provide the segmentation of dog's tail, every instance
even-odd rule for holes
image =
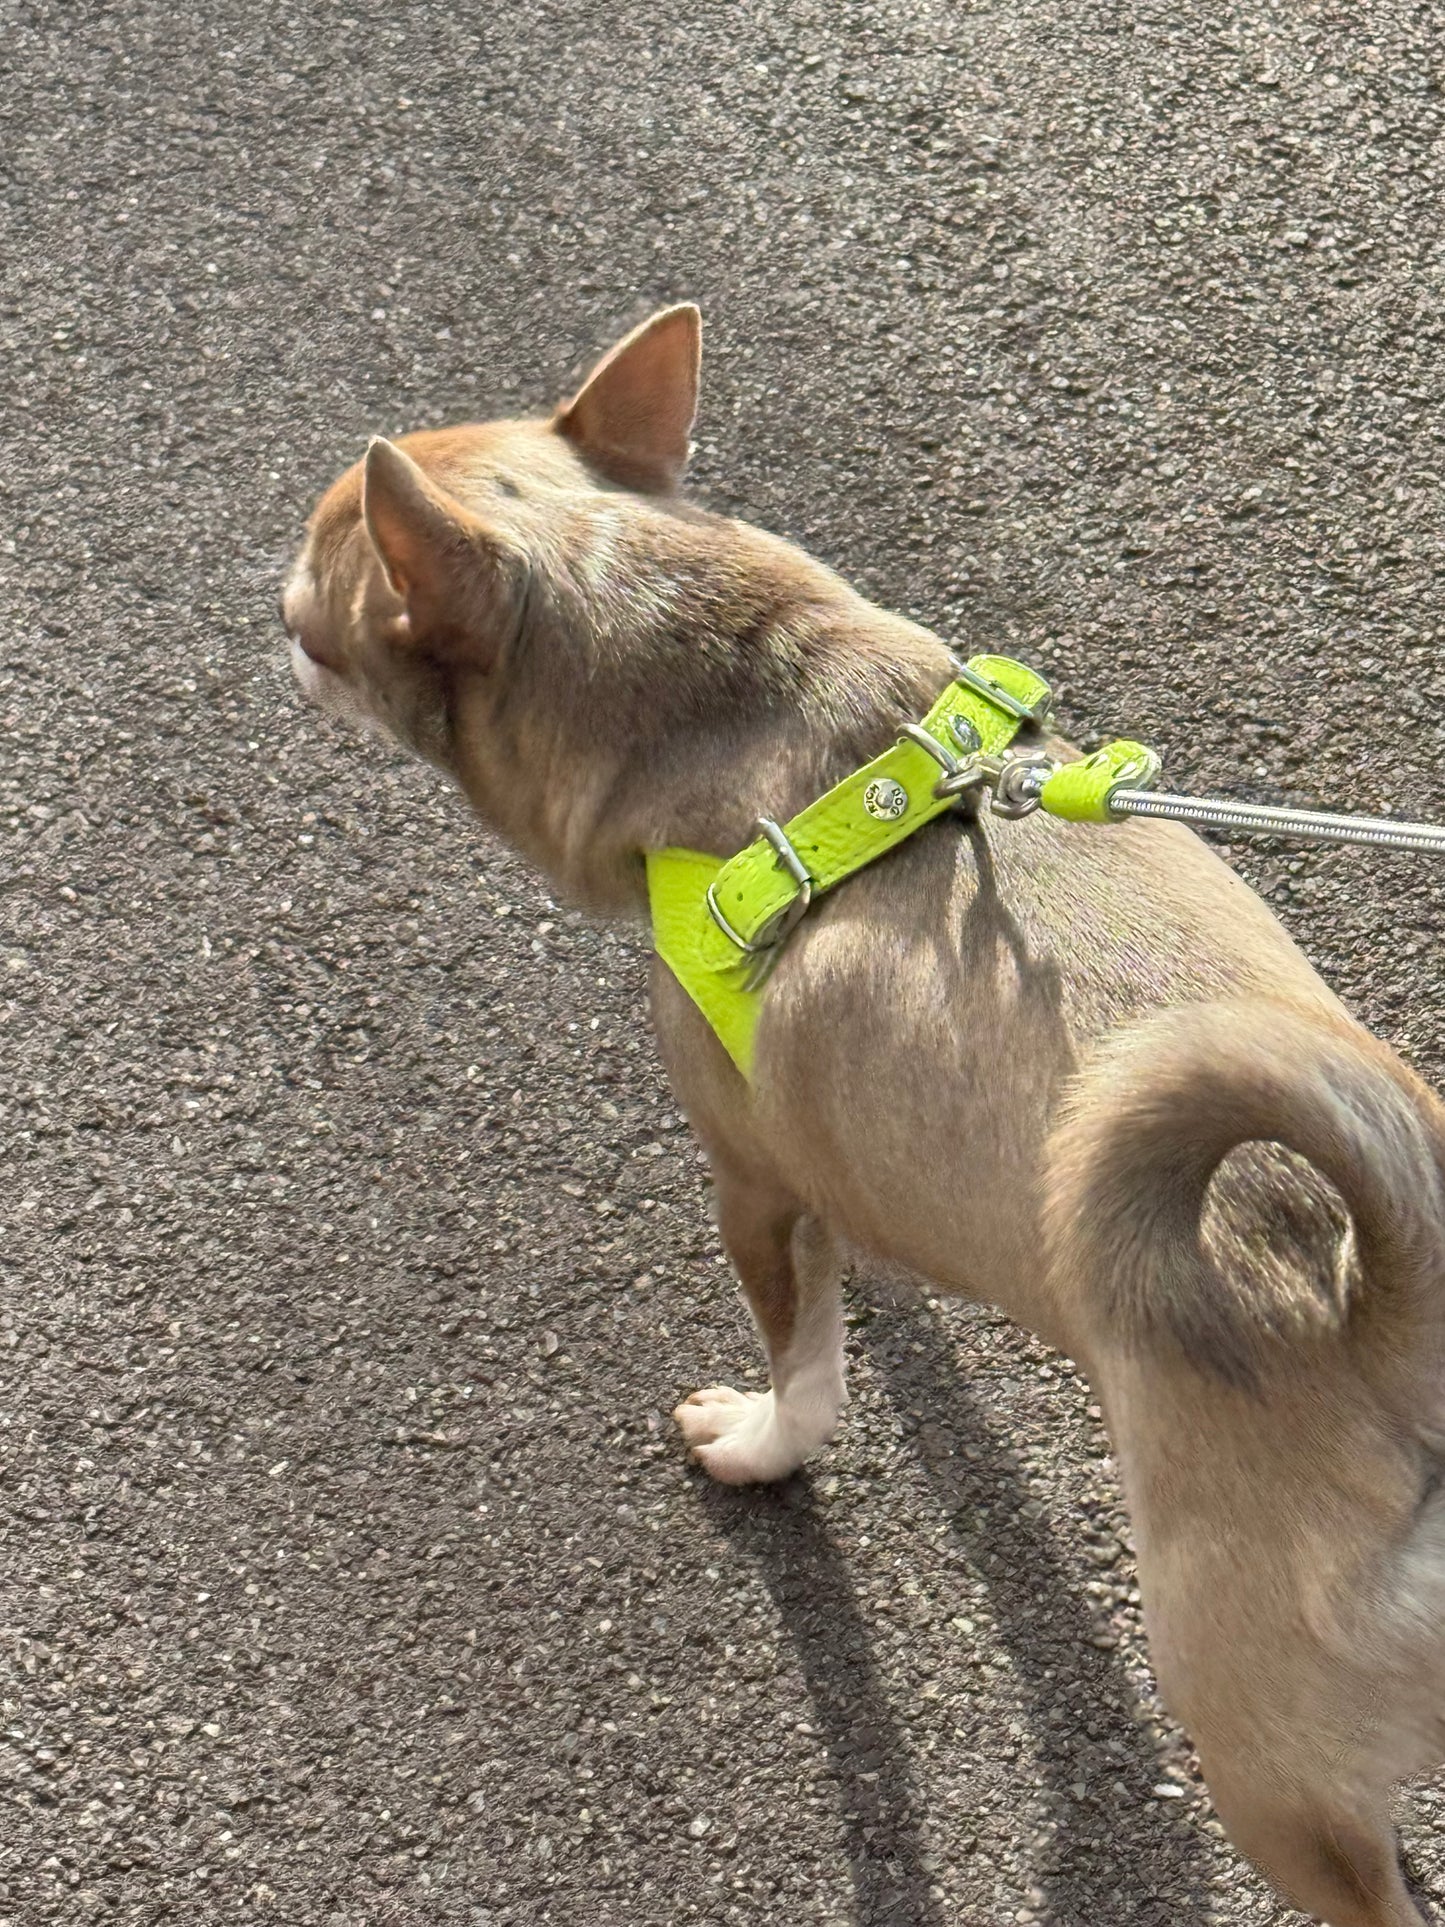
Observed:
[[[1107,1305],[1115,1336],[1129,1344],[1172,1342],[1197,1364],[1235,1380],[1251,1380],[1280,1342],[1279,1306],[1250,1293],[1248,1279],[1223,1276],[1207,1250],[1203,1226],[1207,1189],[1222,1159],[1246,1141],[1273,1141],[1300,1155],[1332,1183],[1352,1216],[1361,1284],[1340,1304],[1321,1292],[1324,1333],[1403,1363],[1445,1340],[1445,1111],[1422,1083],[1369,1035],[1345,1019],[1260,1000],[1182,1007],[1145,1020],[1108,1040],[1075,1085],[1064,1120],[1049,1143],[1045,1222],[1055,1264],[1067,1263]]]

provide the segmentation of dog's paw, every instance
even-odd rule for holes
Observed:
[[[675,1409],[674,1417],[695,1458],[716,1481],[732,1484],[775,1481],[784,1478],[799,1467],[809,1450],[780,1423],[773,1393],[742,1392],[720,1384],[697,1391]]]

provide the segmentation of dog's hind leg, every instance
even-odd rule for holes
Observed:
[[[726,1386],[712,1386],[695,1393],[676,1409],[675,1417],[696,1458],[715,1479],[732,1484],[782,1479],[831,1438],[846,1399],[842,1354],[841,1263],[834,1239],[819,1220],[769,1183],[732,1174],[715,1165],[718,1227],[767,1352],[771,1388],[765,1393],[741,1392]]]
[[[1330,1802],[1282,1796],[1254,1777],[1247,1781],[1213,1772],[1204,1760],[1205,1774],[1218,1814],[1235,1845],[1296,1905],[1329,1927],[1426,1927],[1425,1919],[1409,1895],[1400,1866],[1395,1831],[1382,1801],[1373,1813],[1358,1807],[1333,1810]]]

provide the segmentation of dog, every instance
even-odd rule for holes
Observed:
[[[1101,1401],[1134,1526],[1146,1622],[1161,1693],[1191,1734],[1226,1831],[1286,1897],[1333,1927],[1422,1927],[1398,1863],[1389,1785],[1445,1757],[1445,1111],[1426,1087],[1348,1015],[1257,896],[1192,833],[1172,823],[1064,824],[1040,813],[1007,822],[975,810],[945,814],[826,896],[790,935],[763,993],[752,1074],[745,1079],[679,981],[655,958],[650,1005],[674,1092],[710,1159],[720,1231],[768,1355],[769,1390],[699,1389],[675,1414],[688,1446],[715,1479],[781,1480],[831,1439],[845,1403],[839,1252],[857,1247],[950,1293],[994,1303],[1078,1363]],[[701,317],[678,305],[633,330],[549,419],[507,420],[376,441],[316,507],[282,605],[297,679],[323,707],[379,725],[457,782],[479,815],[583,907],[635,920],[646,913],[646,853],[677,847],[725,859],[749,843],[761,813],[783,822],[893,742],[946,688],[956,665],[935,634],[873,605],[793,545],[680,497],[698,391]]]

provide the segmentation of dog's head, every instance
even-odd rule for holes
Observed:
[[[381,729],[458,779],[481,814],[563,885],[584,898],[616,899],[618,859],[587,849],[585,793],[606,787],[605,750],[635,742],[638,715],[662,718],[641,699],[653,675],[646,659],[660,629],[679,637],[697,627],[693,572],[670,561],[698,519],[675,496],[688,456],[698,388],[701,322],[695,306],[661,310],[618,343],[551,418],[496,421],[373,441],[365,458],[330,487],[313,514],[281,604],[296,677],[305,692],[331,713]]]
[[[675,492],[686,463],[697,394],[701,318],[693,306],[665,309],[622,340],[550,419],[496,422],[377,441],[319,502],[283,601],[297,679],[326,708],[378,726],[457,778],[478,812],[571,894],[604,908],[638,900],[642,850],[675,843],[725,850],[744,840],[763,797],[786,812],[877,751],[937,688],[949,660],[938,640],[869,606],[832,573],[775,536],[684,504]]]
[[[615,547],[621,496],[666,497],[676,488],[686,463],[698,385],[700,318],[695,306],[664,309],[627,336],[599,364],[575,396],[547,419],[491,422],[373,441],[365,457],[327,491],[314,513],[281,605],[296,675],[304,690],[329,710],[380,725],[427,758],[454,769],[456,757],[446,705],[455,671],[489,674],[501,668],[529,617],[530,593],[541,579],[552,603],[572,593],[571,625],[596,626],[589,599],[617,592],[606,566]]]

